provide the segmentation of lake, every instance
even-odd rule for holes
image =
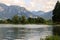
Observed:
[[[47,36],[51,36],[52,34],[52,25],[37,25],[33,24],[23,25],[19,25],[7,24],[0,24],[0,40],[40,40],[40,38],[45,38]]]

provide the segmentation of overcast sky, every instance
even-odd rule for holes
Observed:
[[[24,7],[28,10],[33,10],[31,11],[35,10],[38,10],[45,11],[45,12],[53,10],[55,5],[57,1],[58,0],[0,0],[0,3],[4,3],[8,5],[16,5]]]

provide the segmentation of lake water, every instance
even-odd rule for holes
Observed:
[[[2,23],[0,26],[0,40],[40,40],[40,38],[46,38],[44,37],[52,35],[52,25],[32,25],[34,24],[30,25],[32,24],[26,25],[18,25],[6,24],[3,25]]]

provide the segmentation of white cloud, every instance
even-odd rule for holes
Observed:
[[[0,0],[0,2],[4,3],[8,5],[17,5],[22,6],[29,10],[40,10],[45,11],[49,11],[53,9],[57,0],[29,0],[31,1],[27,0]],[[25,1],[28,1],[29,2],[28,6]]]
[[[9,5],[7,4],[12,5],[24,5],[24,1],[22,0],[0,0],[0,4],[1,2],[6,4]]]
[[[31,0],[31,5],[35,6],[34,7],[33,10],[39,10],[48,11],[53,10],[54,6],[55,6],[56,0],[33,0],[32,2]]]

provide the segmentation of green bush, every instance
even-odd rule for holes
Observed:
[[[56,36],[58,35],[54,36],[50,36],[45,38],[45,40],[60,40],[60,36]]]

